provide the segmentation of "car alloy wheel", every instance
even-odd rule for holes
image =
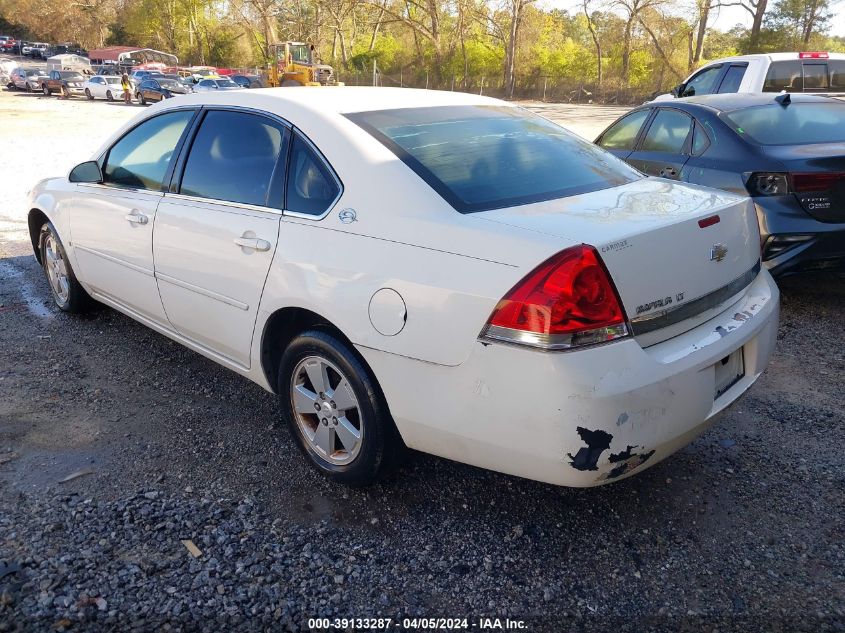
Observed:
[[[337,366],[324,357],[312,355],[301,360],[294,370],[290,386],[291,405],[300,431],[312,450],[320,457],[332,465],[341,466],[352,462],[360,452],[364,431],[364,421],[358,401],[348,380]]]
[[[351,345],[330,329],[312,329],[301,333],[288,344],[281,356],[276,384],[283,415],[298,447],[317,471],[337,482],[353,486],[369,485],[391,470],[401,457],[403,445],[375,377]]]
[[[63,305],[68,302],[70,294],[70,282],[68,274],[68,270],[63,251],[59,247],[56,239],[52,232],[49,232],[44,239],[43,253],[44,259],[44,268],[51,288],[59,305]]]

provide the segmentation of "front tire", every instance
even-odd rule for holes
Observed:
[[[42,85],[42,91],[45,96],[50,96],[51,94],[51,92],[47,85]]]
[[[112,93],[109,89],[109,91],[107,91],[106,96],[108,101],[113,102],[114,100],[114,98]]]
[[[91,306],[92,300],[79,283],[67,257],[66,252],[55,228],[50,221],[42,225],[39,237],[39,245],[42,265],[49,284],[55,303],[60,310],[70,313],[81,313],[87,311]]]
[[[85,91],[85,95],[88,100],[94,100],[94,96],[91,94],[90,89],[86,88]]]
[[[319,330],[309,330],[296,337],[285,350],[280,362],[277,387],[284,416],[300,449],[316,470],[336,482],[352,486],[366,486],[378,480],[394,464],[401,446],[401,441],[375,378],[351,348],[334,334]]]
[[[70,90],[66,86],[62,86],[61,91],[61,95],[66,99],[70,99],[71,95]]]

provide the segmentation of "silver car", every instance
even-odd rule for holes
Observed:
[[[214,79],[208,78],[202,80],[194,86],[194,92],[210,92],[222,90],[231,90],[242,89],[242,86],[229,79]]]
[[[40,89],[43,79],[46,75],[41,69],[17,68],[10,74],[10,81],[15,88],[29,92],[36,91]]]

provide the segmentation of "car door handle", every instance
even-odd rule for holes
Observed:
[[[124,216],[127,221],[133,224],[147,225],[149,218],[142,214],[138,210],[133,210],[131,213]]]
[[[268,241],[258,238],[244,237],[234,238],[234,243],[240,247],[263,252],[270,249],[271,245]]]

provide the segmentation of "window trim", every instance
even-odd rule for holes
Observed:
[[[668,106],[659,106],[654,108],[653,114],[647,123],[647,126],[638,141],[635,151],[659,154],[665,154],[691,157],[691,141],[696,121],[696,118],[688,112],[680,108]],[[642,144],[659,113],[665,110],[670,110],[681,113],[689,118],[691,122],[689,130],[680,153],[676,154],[668,151],[647,149],[643,148]]]
[[[163,193],[167,191],[167,185],[171,181],[173,170],[188,134],[194,126],[201,108],[194,106],[178,106],[152,115],[143,119],[120,135],[96,160],[105,177],[105,167],[112,149],[128,135],[146,123],[158,117],[180,111],[192,111],[193,115],[183,131],[174,149],[173,154],[163,177],[161,187],[156,190],[119,186],[104,181],[97,186],[105,187],[110,190],[149,193]]]

